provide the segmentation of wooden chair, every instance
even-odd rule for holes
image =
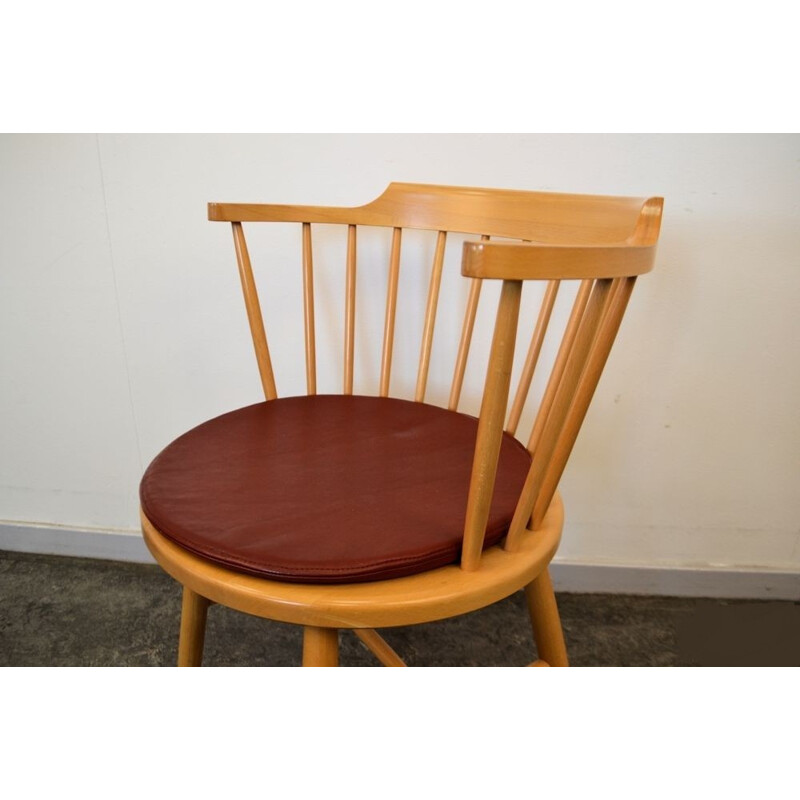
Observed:
[[[159,564],[184,586],[178,665],[201,664],[207,607],[216,602],[247,613],[304,626],[303,666],[337,666],[339,629],[351,629],[385,666],[405,665],[375,629],[429,622],[477,610],[524,588],[538,654],[534,666],[567,666],[568,658],[548,569],[561,535],[564,508],[556,489],[615,337],[637,276],[652,269],[661,220],[662,200],[393,184],[375,201],[357,208],[210,203],[209,220],[231,223],[245,303],[266,401],[209,421],[171,443],[150,465],[141,483],[142,526],[146,543]],[[289,222],[299,225],[304,305],[307,396],[279,398],[242,223]],[[343,395],[317,395],[312,225],[347,226]],[[379,226],[392,231],[378,396],[353,395],[357,226]],[[389,397],[403,233],[408,228],[432,231],[436,237],[414,401]],[[471,282],[447,409],[425,403],[445,247],[450,231],[481,237],[463,242],[462,272]],[[478,420],[457,411],[482,284],[486,280],[503,281]],[[559,291],[570,281],[577,287],[570,314],[554,352],[527,446],[514,439]],[[543,298],[511,408],[507,410],[523,280],[544,282]]]

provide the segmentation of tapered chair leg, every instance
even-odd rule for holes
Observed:
[[[178,667],[201,666],[202,662],[207,614],[210,601],[184,586],[183,595],[178,660]]]
[[[339,652],[338,629],[306,626],[304,630],[303,651],[303,667],[338,667]]]
[[[539,658],[554,667],[569,666],[561,622],[548,570],[546,569],[524,589],[526,596]]]

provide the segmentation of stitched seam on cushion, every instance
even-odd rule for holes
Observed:
[[[284,565],[249,559],[210,544],[204,544],[203,549],[189,544],[183,536],[167,532],[147,510],[146,503],[142,500],[142,507],[146,515],[159,531],[163,535],[196,554],[222,558],[230,565],[242,565],[258,571],[270,570],[274,573],[282,573],[300,575],[327,574],[331,575],[347,573],[367,569],[380,571],[382,569],[400,565],[412,567],[460,550],[461,541],[426,552],[425,555],[387,558],[377,561],[366,561],[354,563],[347,567],[317,567],[295,568]],[[505,523],[486,530],[485,537],[491,538],[507,530],[510,523]]]
[[[342,576],[352,582],[367,582],[375,580],[385,580],[413,575],[452,564],[453,552],[448,552],[435,559],[431,558],[415,563],[399,564],[389,568],[379,569],[362,569],[358,571],[353,570],[344,575],[322,574],[306,571],[296,570],[291,572],[286,570],[251,569],[247,566],[234,561],[222,560],[214,562],[224,567],[240,571],[264,578],[280,582],[295,582],[324,585],[330,584],[334,585],[345,582],[338,579]],[[201,557],[208,558],[207,554],[187,548]]]
[[[283,578],[319,578],[332,577],[343,574],[347,577],[362,578],[373,576],[379,577],[385,572],[393,568],[413,569],[420,566],[424,567],[432,562],[440,562],[435,565],[444,565],[440,560],[446,556],[449,560],[453,551],[439,553],[437,557],[431,555],[424,559],[381,566],[375,565],[364,565],[360,568],[334,570],[321,568],[317,570],[305,569],[289,569],[253,564],[252,567],[257,574],[263,575],[279,581]],[[225,565],[235,568],[247,568],[251,567],[252,562],[238,561],[226,558]],[[202,557],[202,552],[192,550]]]
[[[292,568],[296,574],[324,573],[333,574],[368,568],[378,569],[395,565],[410,565],[446,555],[457,548],[451,545],[427,552],[423,556],[409,557],[398,557],[376,561],[367,561],[354,564],[349,567],[324,567]],[[279,571],[287,571],[286,566],[234,556],[230,552],[211,545],[204,546],[203,550],[185,543],[181,537],[166,533],[156,525],[160,533],[192,551],[201,555],[205,552],[219,555],[231,563],[243,564],[251,567]]]
[[[419,556],[401,556],[383,559],[379,561],[365,561],[352,564],[348,567],[311,567],[294,569],[297,573],[313,571],[319,573],[335,574],[359,569],[389,567],[393,565],[404,564],[411,566],[416,563],[443,556],[460,547],[460,542],[443,546]],[[147,511],[146,504],[141,502],[146,515],[159,531],[163,535],[179,543],[187,549],[202,555],[203,552],[212,553],[224,558],[230,562],[242,564],[255,568],[271,569],[275,571],[288,569],[283,565],[254,560],[232,554],[232,552],[209,544],[205,545],[203,550],[186,543],[185,537],[171,533],[167,533]],[[493,537],[508,529],[510,522],[487,529],[485,536]]]
[[[158,528],[163,535],[201,557],[208,557],[212,553],[224,560],[226,565],[234,567],[245,567],[261,573],[270,572],[271,576],[277,579],[282,575],[302,577],[312,577],[322,575],[352,574],[356,577],[362,577],[384,571],[389,568],[401,566],[411,568],[457,554],[460,547],[454,546],[443,547],[420,556],[412,557],[399,557],[371,562],[363,562],[346,567],[288,568],[284,565],[261,562],[232,555],[230,552],[210,545],[203,550],[185,543],[181,538],[165,533]],[[494,536],[499,532],[496,527],[491,533],[487,530],[487,535]],[[500,531],[507,529],[508,525],[500,526]]]

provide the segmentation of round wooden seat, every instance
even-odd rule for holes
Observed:
[[[279,399],[243,408],[200,425],[166,447],[149,466],[140,484],[142,514],[163,537],[219,566],[278,581],[324,584],[375,581],[417,574],[459,561],[478,421],[473,417],[420,403],[388,398],[322,395]],[[526,448],[509,435],[503,435],[497,477],[484,544],[489,548],[505,536],[531,462]]]

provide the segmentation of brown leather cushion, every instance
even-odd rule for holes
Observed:
[[[165,536],[205,558],[242,571],[284,581],[319,583],[336,583],[376,580],[423,572],[459,560],[477,425],[476,418],[424,404],[388,398],[326,395],[280,399],[243,408],[211,420],[186,433],[164,449],[149,466],[141,482],[140,497],[144,513]],[[496,543],[505,535],[531,461],[526,449],[512,437],[504,434],[494,496],[486,536],[486,547]]]

